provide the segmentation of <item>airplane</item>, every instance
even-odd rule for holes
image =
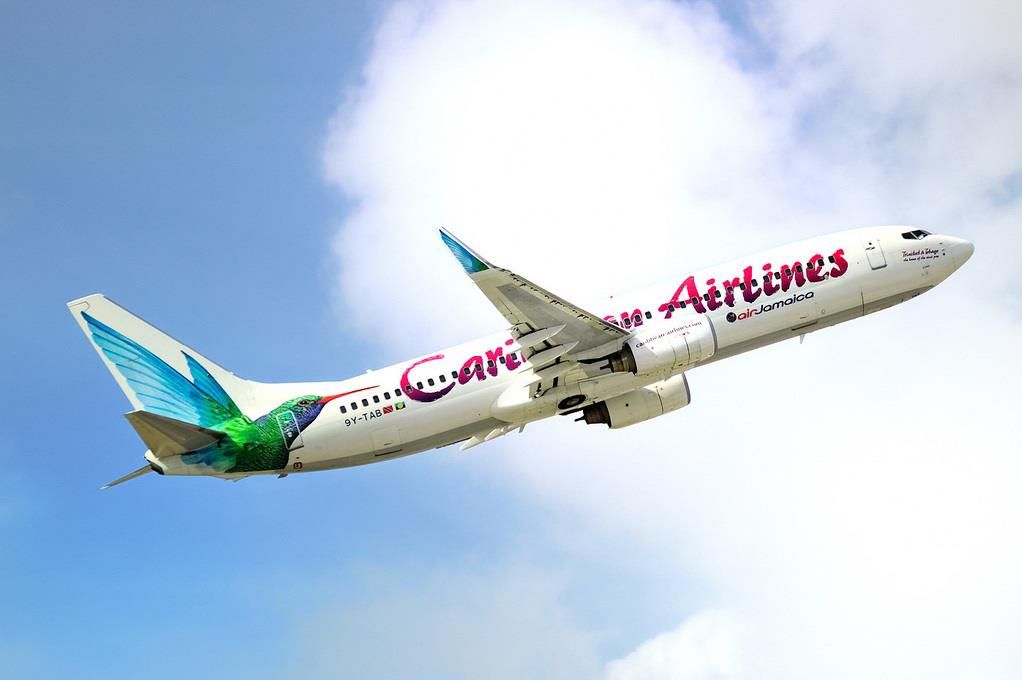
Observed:
[[[97,293],[68,303],[72,314],[133,406],[126,417],[147,447],[144,466],[102,487],[107,488],[151,472],[162,475],[209,476],[231,480],[262,474],[286,475],[375,463],[457,443],[466,450],[555,415],[577,415],[576,421],[617,430],[684,408],[692,399],[687,376],[692,369],[771,344],[798,337],[902,303],[940,284],[971,257],[975,246],[966,240],[906,226],[884,226],[841,231],[750,255],[615,298],[612,306],[595,314],[482,257],[444,228],[439,235],[471,280],[508,321],[508,329],[342,381],[267,384],[241,378]]]

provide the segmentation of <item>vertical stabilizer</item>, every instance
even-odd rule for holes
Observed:
[[[241,413],[238,404],[245,406],[250,401],[251,384],[203,356],[100,294],[95,294],[67,303],[71,313],[136,410],[148,412],[196,425],[207,427]]]

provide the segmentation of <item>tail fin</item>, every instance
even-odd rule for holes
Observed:
[[[242,413],[238,403],[245,405],[251,400],[251,383],[238,377],[101,295],[95,294],[67,303],[70,311],[136,410],[143,411],[204,428],[211,428]]]

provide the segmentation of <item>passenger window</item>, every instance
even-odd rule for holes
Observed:
[[[358,407],[356,402],[352,402],[351,404],[351,408],[353,411],[358,409],[356,408]]]
[[[428,378],[427,381],[429,386],[431,386],[431,387],[435,385],[435,382],[433,378]]]
[[[828,261],[833,264],[835,261],[833,255],[832,255],[828,257]]]
[[[453,380],[457,379],[458,375],[458,372],[456,371],[452,371],[451,375]]]
[[[439,379],[441,383],[445,383],[446,381],[446,374],[440,374],[439,377]]]
[[[380,397],[377,395],[373,395],[373,402],[375,403],[379,403],[380,401]]]
[[[740,282],[739,284],[739,288],[744,291],[745,289],[745,284],[744,282]]]
[[[420,380],[416,383],[416,387],[421,390],[423,388],[423,384]]]
[[[363,399],[362,400],[362,405],[365,407],[367,407],[369,403],[368,401],[369,400],[365,398]]]
[[[698,297],[695,297],[691,298],[691,304],[695,305],[698,304],[699,300],[699,298]]]
[[[495,366],[493,360],[487,360],[487,367],[492,368]]]
[[[645,313],[645,317],[647,320],[652,318],[652,314],[651,312],[647,310]]]
[[[498,361],[502,364],[506,363],[505,362],[505,358],[502,354],[498,357]]]
[[[686,301],[682,301],[678,304],[680,304],[680,308],[684,309],[686,306]]]
[[[715,298],[721,298],[721,292],[718,290],[714,291]]]
[[[626,329],[631,327],[631,321],[630,317],[627,317],[622,320],[623,321],[623,325]]]
[[[411,395],[412,393],[412,386],[410,385],[408,385],[405,389],[406,394]],[[421,387],[421,382],[420,385]]]
[[[675,306],[672,304],[668,304],[668,310],[673,313],[675,310]],[[684,307],[685,302],[681,302],[678,304],[682,307]]]
[[[465,368],[464,366],[464,371],[465,375],[469,375],[471,372],[471,371],[470,367],[466,366]]]
[[[346,406],[342,404],[341,406],[340,404],[340,411],[342,414],[347,412],[347,410]]]
[[[385,391],[384,394],[384,399],[386,400],[390,400],[391,396],[389,391]]]

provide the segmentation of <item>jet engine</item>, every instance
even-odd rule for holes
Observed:
[[[706,315],[684,315],[670,321],[642,327],[627,340],[621,350],[605,358],[613,372],[628,372],[640,374],[662,371],[675,371],[711,357],[717,349],[716,335],[710,320]]]
[[[686,376],[680,374],[644,387],[636,389],[608,400],[596,403],[585,407],[579,420],[583,420],[588,424],[606,424],[613,429],[623,428],[682,408],[690,403],[690,392]]]

